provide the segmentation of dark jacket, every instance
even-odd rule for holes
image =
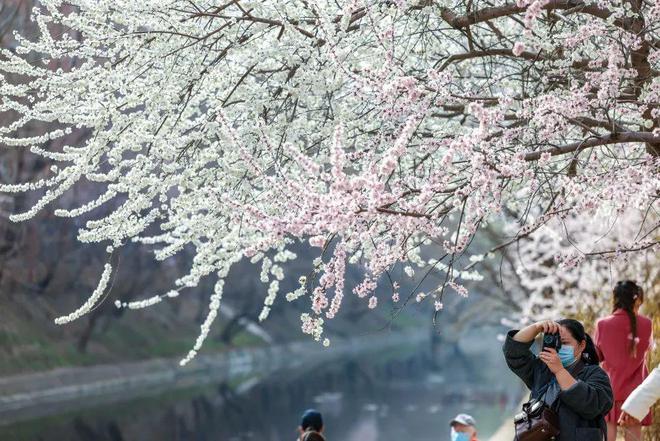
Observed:
[[[606,430],[604,417],[613,406],[613,393],[608,375],[598,365],[586,365],[577,375],[577,383],[568,389],[560,392],[558,398],[553,407],[557,411],[560,424],[560,434],[556,441],[602,441]],[[549,368],[530,351],[531,342],[527,343],[517,342],[512,337],[518,330],[512,330],[508,334],[503,347],[504,356],[509,367],[526,385],[530,389],[532,398],[538,399],[548,384],[554,377]]]

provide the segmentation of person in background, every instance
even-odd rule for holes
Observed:
[[[324,441],[324,438],[322,434],[324,428],[322,414],[314,409],[308,409],[302,414],[300,425],[298,429],[300,434],[299,439],[301,441]]]
[[[609,378],[600,366],[594,343],[580,322],[569,318],[557,321],[545,321],[532,324],[520,330],[510,330],[503,347],[504,356],[508,366],[525,384],[531,391],[532,399],[542,399],[555,410],[558,416],[560,433],[555,441],[601,441],[606,430],[604,416],[612,409],[613,395]],[[546,347],[537,357],[529,350],[536,336],[541,333],[548,334],[559,334],[561,338],[561,346],[559,353],[553,348]]]
[[[635,389],[628,397],[622,406],[622,412],[618,422],[622,426],[639,425],[641,420],[648,414],[651,407],[660,397],[660,368],[656,367],[649,375],[640,386]]]
[[[450,430],[451,441],[478,441],[477,436],[476,423],[473,417],[467,414],[458,414],[458,415],[450,421]]]
[[[606,417],[608,429],[608,441],[616,441],[617,433],[617,426],[622,414],[621,407],[632,391],[640,385],[648,375],[645,361],[652,339],[652,323],[650,319],[639,314],[639,309],[643,301],[643,290],[633,280],[618,281],[613,290],[613,314],[597,321],[594,337],[596,348],[604,370],[609,375],[613,388],[615,402],[613,407]],[[624,429],[624,436],[626,441],[641,440],[641,426],[651,425],[651,419],[650,414],[642,418],[639,424],[628,425]]]

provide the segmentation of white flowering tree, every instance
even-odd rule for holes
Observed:
[[[527,297],[521,304],[520,318],[533,320],[553,313],[584,314],[589,317],[597,317],[612,311],[612,291],[617,280],[634,279],[645,291],[646,302],[657,303],[660,295],[657,288],[660,283],[660,254],[651,247],[647,249],[638,249],[633,253],[626,253],[621,250],[631,250],[648,235],[658,237],[656,227],[660,218],[657,213],[629,210],[613,217],[606,211],[601,213],[597,211],[589,218],[575,216],[562,220],[554,220],[538,229],[519,243],[515,268]]]
[[[440,309],[447,289],[466,295],[465,280],[475,279],[483,253],[468,260],[474,238],[484,226],[517,228],[493,253],[546,226],[559,234],[563,218],[579,222],[595,214],[613,219],[620,213],[658,212],[660,132],[660,3],[646,0],[533,0],[506,1],[356,0],[339,2],[296,0],[42,0],[32,15],[41,32],[33,41],[17,36],[18,48],[0,50],[0,71],[6,80],[0,83],[0,110],[9,122],[0,128],[0,145],[8,149],[25,148],[53,163],[50,176],[35,182],[0,185],[1,193],[42,192],[32,209],[12,214],[13,221],[26,221],[76,185],[90,181],[102,189],[100,196],[79,207],[53,209],[57,216],[90,218],[80,230],[79,241],[107,243],[108,262],[92,295],[78,310],[55,321],[64,324],[90,311],[105,296],[113,271],[112,253],[132,240],[153,248],[159,261],[190,247],[196,251],[190,271],[168,292],[117,306],[137,308],[155,304],[210,276],[218,279],[199,338],[182,363],[189,361],[200,349],[220,306],[224,280],[232,265],[246,257],[262,264],[261,280],[269,286],[262,319],[277,298],[284,263],[297,257],[290,249],[303,241],[319,250],[312,274],[301,275],[300,288],[285,295],[288,300],[309,297],[312,309],[302,316],[302,331],[322,340],[323,322],[338,313],[346,290],[377,306],[376,286],[390,285],[394,302],[416,294],[402,293],[388,272],[407,261],[406,274],[441,274],[434,307]],[[641,250],[658,251],[657,218],[630,216],[647,233],[616,247],[617,254],[634,260]],[[360,265],[365,277],[357,286],[345,287],[346,265]],[[52,123],[55,129],[27,138],[16,134],[34,122]],[[72,133],[84,133],[84,141],[74,146],[54,142]],[[118,207],[106,215],[94,215],[96,209],[111,201]],[[433,258],[422,251],[432,244]]]

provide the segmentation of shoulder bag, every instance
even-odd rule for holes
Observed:
[[[522,405],[522,412],[514,416],[515,432],[515,441],[550,441],[555,439],[559,434],[559,421],[557,413],[549,406],[545,403],[544,398],[550,385],[539,399],[532,399]]]

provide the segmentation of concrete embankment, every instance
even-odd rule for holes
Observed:
[[[22,420],[45,416],[108,403],[123,401],[173,390],[209,384],[260,378],[277,371],[310,368],[319,363],[325,363],[341,357],[374,353],[397,346],[423,344],[428,338],[428,332],[394,333],[383,332],[369,337],[334,341],[330,348],[324,348],[318,343],[309,341],[253,348],[237,349],[214,355],[200,355],[186,367],[180,367],[177,359],[157,359],[140,362],[98,366],[64,368],[37,373],[0,378],[0,424],[7,424]]]

